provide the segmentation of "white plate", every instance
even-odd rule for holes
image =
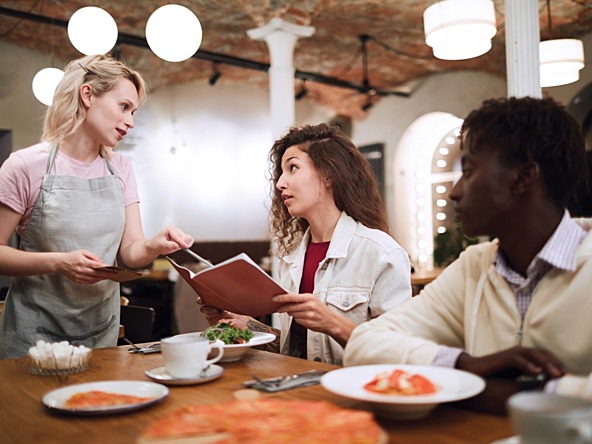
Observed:
[[[154,381],[167,385],[175,386],[176,385],[189,385],[205,383],[218,378],[224,373],[224,368],[214,364],[208,367],[208,369],[197,377],[191,378],[175,378],[169,374],[164,366],[145,371],[146,376]]]
[[[43,396],[42,402],[49,410],[76,415],[100,415],[118,413],[141,409],[157,403],[166,397],[169,392],[168,388],[162,385],[144,381],[102,381],[72,385],[51,391]],[[83,409],[74,409],[65,407],[65,403],[70,397],[76,393],[92,391],[93,390],[143,397],[149,397],[153,399],[141,403],[102,407]]]
[[[521,438],[520,440],[520,436],[515,435],[517,436],[512,436],[504,439],[496,440],[489,444],[520,444]]]
[[[224,344],[224,355],[219,362],[231,362],[239,360],[250,347],[262,345],[269,343],[275,340],[276,336],[270,333],[257,332],[253,332],[254,336],[248,343],[240,344]],[[178,336],[197,335],[201,336],[201,332],[196,332],[194,333],[187,333]],[[208,357],[208,359],[212,359],[217,352],[213,351]]]
[[[328,372],[321,379],[321,383],[324,388],[339,395],[369,403],[372,409],[379,415],[397,418],[418,418],[428,415],[430,411],[440,403],[455,401],[475,396],[485,389],[485,380],[473,374],[455,369],[432,366],[399,365],[391,364],[382,364],[348,367]],[[439,389],[435,394],[410,396],[385,395],[374,393],[364,389],[364,385],[371,381],[378,373],[400,369],[415,374],[419,374],[429,379]]]

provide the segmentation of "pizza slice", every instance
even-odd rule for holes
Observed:
[[[430,380],[423,376],[418,374],[413,374],[400,369],[396,369],[392,371],[382,372],[375,376],[372,380],[364,386],[365,389],[372,392],[391,395],[403,395],[407,396],[432,394],[436,392],[437,388]]]
[[[106,392],[97,390],[92,390],[92,391],[76,393],[66,400],[65,405],[66,408],[75,409],[88,409],[95,408],[137,404],[151,401],[154,398],[150,397],[141,397],[123,394]]]
[[[386,436],[369,412],[342,408],[323,401],[304,401],[265,398],[261,399],[239,400],[216,404],[187,406],[157,421],[147,429],[140,440],[141,444],[185,443],[248,444],[299,444],[324,444],[328,442],[337,442],[343,444],[378,444],[386,442]]]

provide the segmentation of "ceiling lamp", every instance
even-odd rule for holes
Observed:
[[[86,55],[106,54],[113,48],[117,40],[118,34],[117,24],[111,15],[103,9],[98,7],[90,6],[77,10],[71,17],[68,23],[68,36],[73,46],[80,52]]]
[[[35,75],[32,82],[32,89],[35,96],[39,101],[45,105],[49,106],[52,104],[55,90],[65,73],[62,70],[55,68],[44,68]]]
[[[496,19],[494,5],[492,0],[442,0],[428,7],[424,12],[424,28],[427,45],[433,48],[433,53],[436,58],[447,60],[463,60],[483,55],[491,49],[491,39],[496,33]]]
[[[217,83],[221,76],[221,72],[218,69],[217,63],[213,63],[212,68],[212,73],[208,81],[209,85],[213,86]]]
[[[584,66],[584,52],[582,40],[572,39],[554,39],[540,42],[539,46],[540,62],[540,78],[542,87],[552,87],[576,82],[579,78],[579,72]]]
[[[202,28],[200,22],[193,12],[184,6],[174,4],[170,4],[161,7],[154,11],[149,18],[146,27],[146,37],[148,44],[153,52],[162,59],[171,62],[178,62],[183,61],[193,56],[200,46],[202,38]]]
[[[584,66],[584,55],[583,44],[581,40],[573,39],[553,39],[539,42],[540,74],[540,79],[541,87],[552,87],[576,82],[579,78],[579,72]],[[550,0],[546,0],[546,6],[547,10],[548,32],[549,36],[552,36],[552,25],[551,4]]]

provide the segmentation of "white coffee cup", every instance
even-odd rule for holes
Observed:
[[[167,372],[173,377],[178,378],[194,378],[199,376],[202,371],[210,365],[218,361],[222,358],[224,352],[222,344],[216,342],[212,343],[206,338],[198,334],[184,334],[162,339],[161,346]],[[218,353],[215,358],[207,360],[207,356],[212,349],[217,349]]]
[[[520,444],[580,444],[592,442],[592,402],[583,399],[536,392],[523,392],[511,396],[508,401],[508,408],[515,432],[520,436]]]

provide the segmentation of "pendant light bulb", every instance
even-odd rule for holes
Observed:
[[[174,4],[170,4],[161,7],[154,11],[148,20],[146,27],[146,39],[151,50],[159,57],[164,60],[171,62],[178,62],[186,60],[193,56],[200,46],[202,39],[202,28],[200,22],[193,12],[184,6]]]
[[[103,9],[98,7],[90,6],[77,10],[71,17],[68,23],[68,36],[73,46],[80,52],[86,55],[106,54],[113,48],[117,40],[118,34],[117,24],[111,15]]]
[[[58,68],[45,68],[39,71],[34,77],[32,83],[32,89],[35,96],[39,101],[45,105],[49,106],[52,104],[55,91],[58,85],[64,76],[64,72]]]

